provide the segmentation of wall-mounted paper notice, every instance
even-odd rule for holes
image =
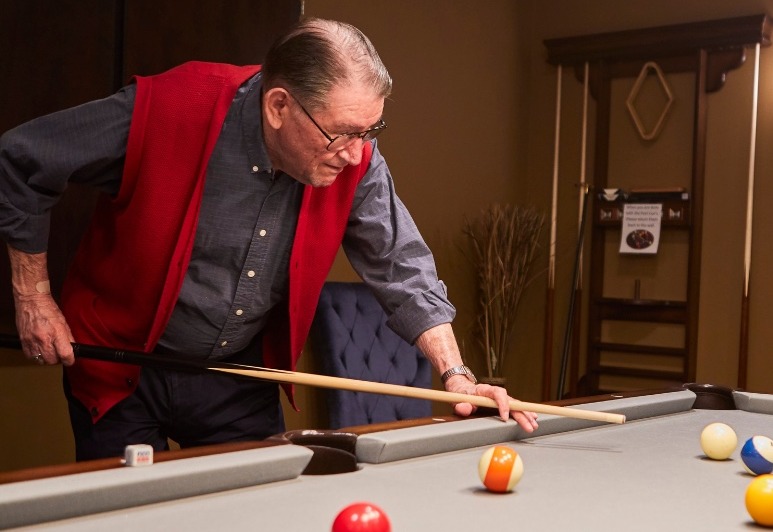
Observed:
[[[620,253],[649,254],[657,254],[661,227],[662,209],[662,204],[625,203],[624,207],[620,248]]]

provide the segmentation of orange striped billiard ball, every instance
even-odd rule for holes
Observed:
[[[490,448],[484,452],[479,461],[479,474],[480,478],[487,490],[498,493],[503,493],[510,492],[520,479],[523,473],[523,462],[519,454],[514,450],[509,447],[497,445]]]

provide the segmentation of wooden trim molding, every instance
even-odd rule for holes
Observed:
[[[693,55],[698,49],[719,50],[741,46],[749,46],[759,43],[763,46],[770,45],[772,21],[768,15],[761,14],[751,16],[707,21],[581,36],[549,39],[544,41],[548,54],[547,61],[552,64],[575,65],[602,60],[654,59],[662,56]]]

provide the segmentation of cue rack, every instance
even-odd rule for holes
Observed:
[[[755,46],[758,60],[760,46],[770,46],[771,20],[767,14],[546,40],[547,61],[558,70],[555,174],[557,174],[559,129],[561,109],[561,71],[572,72],[595,103],[595,114],[589,122],[584,101],[580,186],[591,187],[587,241],[591,246],[583,262],[590,274],[566,289],[577,302],[571,306],[567,337],[557,398],[621,391],[612,382],[634,381],[641,388],[696,381],[698,315],[700,286],[708,95],[721,89],[729,72],[740,67]],[[619,125],[620,108],[627,105],[634,123],[628,125],[632,131],[638,130],[642,146],[654,146],[669,134],[669,109],[676,99],[679,106],[690,106],[693,118],[690,134],[692,145],[690,175],[671,176],[675,182],[657,183],[651,203],[663,203],[662,234],[681,232],[677,240],[685,250],[682,271],[669,273],[682,278],[681,297],[650,297],[638,278],[632,282],[628,294],[610,288],[610,279],[625,267],[610,266],[615,259],[614,240],[620,241],[621,215],[628,196],[604,198],[603,189],[620,187],[619,162],[617,173],[609,171],[619,141],[612,121]],[[625,333],[609,334],[620,321],[631,328],[643,323],[655,327],[665,324],[679,331],[681,346],[645,345],[640,338],[620,339]],[[647,76],[659,83],[667,101],[665,109],[655,109],[656,127],[648,129],[643,123],[647,111],[635,112],[637,92]],[[553,344],[553,303],[549,294],[546,317],[543,394],[548,398],[552,390]],[[748,332],[748,266],[743,298],[739,358],[739,387],[745,385]],[[688,91],[689,101],[671,91],[668,78],[691,79]],[[593,152],[590,178],[585,180],[586,129],[590,121]],[[620,83],[635,83],[636,90],[628,90],[628,102],[621,102]],[[647,368],[647,359],[671,361],[666,370],[656,363]],[[563,393],[565,367],[569,367],[568,393]],[[662,260],[658,254],[645,260]],[[755,70],[755,114],[757,74]],[[556,208],[554,199],[553,214],[555,226]],[[750,195],[754,183],[749,179]]]

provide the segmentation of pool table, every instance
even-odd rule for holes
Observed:
[[[276,530],[327,531],[339,510],[354,501],[370,501],[380,506],[389,516],[394,531],[456,530],[591,530],[595,531],[748,530],[755,528],[744,507],[744,492],[752,477],[744,471],[738,454],[745,439],[759,433],[773,437],[773,396],[694,385],[672,390],[629,397],[618,395],[596,397],[573,407],[625,414],[628,421],[622,426],[542,414],[538,431],[529,436],[514,423],[487,416],[460,420],[448,417],[333,432],[295,431],[252,449],[172,460],[141,468],[121,467],[0,484],[0,528],[27,524],[47,530],[97,531],[206,530]],[[510,446],[521,454],[526,472],[511,494],[495,494],[485,491],[478,478],[477,464],[482,451],[497,442]],[[699,444],[701,428],[714,421],[726,422],[736,430],[740,444],[729,460],[715,461],[704,457]],[[312,474],[312,463],[335,463],[318,450],[328,439],[337,454],[350,445],[354,466],[336,474]],[[313,445],[299,445],[311,437]]]

